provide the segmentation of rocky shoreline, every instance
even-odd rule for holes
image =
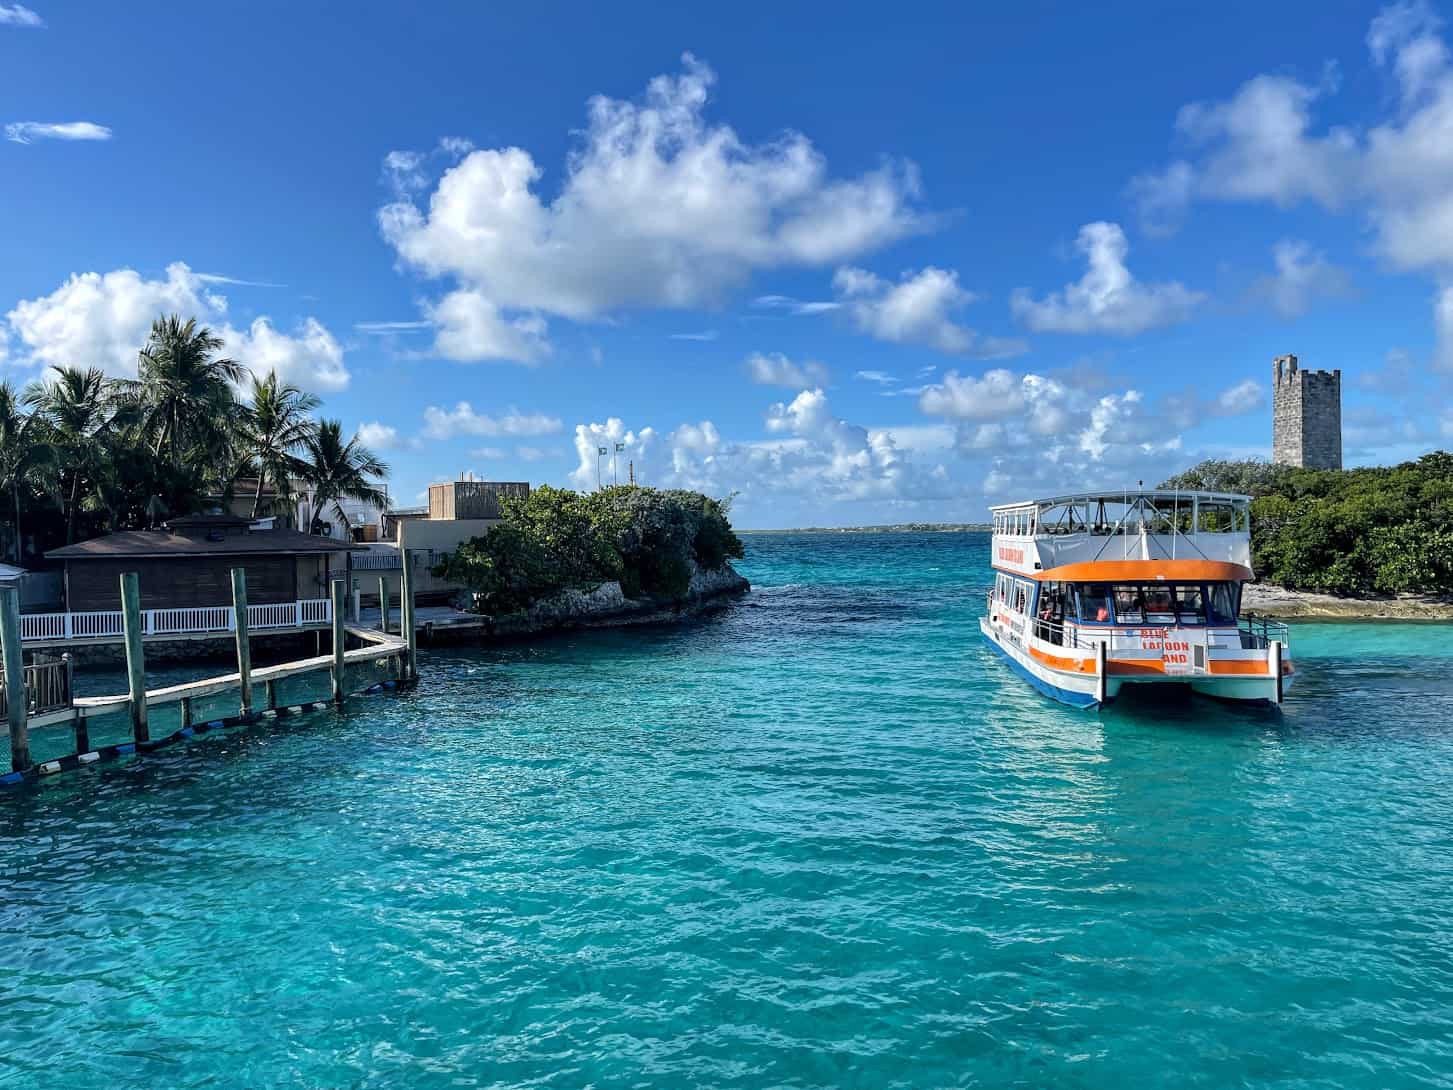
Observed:
[[[434,631],[436,637],[473,639],[517,638],[575,629],[613,627],[679,621],[721,608],[750,589],[750,583],[728,564],[717,570],[694,570],[685,596],[672,599],[653,598],[631,599],[626,597],[619,582],[604,583],[589,591],[570,590],[534,605],[528,611],[496,617],[480,615],[477,624],[448,626]]]
[[[1267,584],[1247,584],[1244,590],[1242,606],[1243,612],[1282,620],[1313,619],[1341,620],[1453,622],[1453,599],[1408,595],[1379,598],[1351,598],[1285,589]]]

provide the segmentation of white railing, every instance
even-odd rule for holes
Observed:
[[[295,627],[299,625],[300,603],[296,602],[280,603],[248,606],[248,629],[259,629],[283,627]]]
[[[380,549],[364,553],[355,553],[351,559],[351,565],[354,570],[385,570],[400,569],[402,565],[401,553],[397,550],[384,550]]]
[[[302,600],[297,603],[299,610],[299,625],[331,623],[332,617],[331,599],[313,599],[311,600]]]
[[[122,637],[124,632],[123,615],[120,611],[21,614],[21,642],[81,641]],[[142,610],[142,633],[147,636],[181,635],[232,632],[234,628],[232,606],[212,606]],[[283,603],[248,606],[248,629],[290,628],[326,625],[332,621],[331,601],[327,599],[310,599]]]

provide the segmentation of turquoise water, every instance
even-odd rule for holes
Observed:
[[[351,708],[224,734],[0,797],[0,1087],[435,1087],[1450,1086],[1453,1076],[1453,628],[1305,625],[1291,637],[1301,676],[1282,715],[1198,701],[1080,713],[1041,699],[983,648],[975,624],[988,576],[985,538],[963,535],[749,537],[752,597],[700,624],[564,636],[523,646],[426,652],[418,692],[359,700]]]

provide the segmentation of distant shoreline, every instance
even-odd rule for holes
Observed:
[[[992,531],[992,525],[979,523],[957,524],[923,524],[913,523],[871,526],[779,528],[775,529],[737,529],[738,534],[765,535],[815,534],[870,534],[893,533],[962,533],[973,532],[988,533]]]

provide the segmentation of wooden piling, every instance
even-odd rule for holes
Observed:
[[[389,618],[390,608],[388,583],[387,576],[381,574],[378,579],[379,591],[380,619],[380,630],[386,634],[389,630]]]
[[[138,575],[134,571],[120,574],[120,581],[126,661],[129,686],[130,711],[135,743],[149,742],[142,635],[142,622],[139,593]]]
[[[1274,680],[1274,692],[1273,703],[1279,705],[1283,702],[1284,684],[1282,665],[1283,646],[1281,641],[1273,640],[1268,643],[1268,663],[1269,671]]]
[[[192,700],[190,696],[182,696],[179,701],[180,711],[180,727],[183,729],[193,726],[192,704]]]
[[[248,610],[245,568],[231,568],[231,577],[236,648],[240,686],[240,713],[243,718],[250,718],[253,713],[253,696],[251,682],[250,642],[248,628]]]
[[[277,698],[276,681],[271,679],[265,682],[265,697],[267,710],[276,710],[277,706]]]
[[[12,770],[18,772],[28,770],[32,765],[28,733],[28,699],[26,691],[20,623],[18,586],[0,587],[0,652],[3,656],[3,669],[10,743]]]
[[[1108,695],[1107,645],[1104,641],[1096,644],[1096,700],[1101,706],[1106,703]]]
[[[74,713],[73,721],[75,750],[78,754],[90,752],[89,725],[87,719],[79,710],[74,708],[75,697],[74,676],[74,662],[70,653],[62,653],[62,660],[65,665],[66,700],[72,705]]]
[[[345,663],[345,635],[344,616],[346,588],[342,580],[334,580],[331,584],[332,626],[333,651],[332,658],[332,701],[340,706],[344,703]]]
[[[407,655],[404,681],[412,682],[417,680],[417,627],[415,621],[415,608],[412,569],[412,551],[404,548],[401,552],[402,565],[401,574],[401,634],[405,637],[407,645]]]

